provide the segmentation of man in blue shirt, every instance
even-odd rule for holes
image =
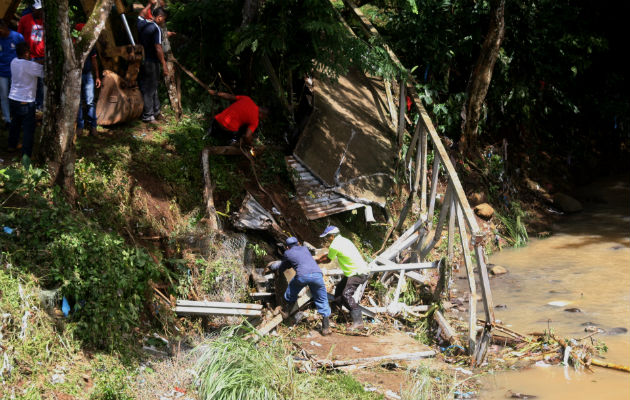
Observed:
[[[168,76],[168,70],[162,46],[162,34],[159,25],[163,25],[166,21],[167,15],[166,11],[160,7],[155,8],[152,12],[153,19],[148,17],[151,6],[158,0],[151,0],[141,12],[138,18],[137,24],[137,28],[140,44],[144,47],[145,59],[142,66],[140,81],[139,84],[143,97],[144,104],[142,116],[143,122],[154,123],[161,117],[160,110],[160,104],[158,96],[159,68],[161,63],[164,76]]]
[[[11,122],[10,113],[9,101],[8,97],[11,78],[11,74],[10,65],[12,60],[17,57],[16,50],[16,45],[25,41],[21,34],[10,29],[7,24],[3,19],[0,19],[0,104],[3,120],[7,125]]]
[[[282,261],[273,262],[270,266],[270,270],[282,272],[289,268],[294,268],[296,273],[295,277],[291,280],[284,294],[284,299],[287,303],[283,315],[284,319],[288,317],[288,313],[293,307],[298,298],[298,295],[305,286],[309,286],[312,295],[318,312],[323,317],[322,328],[322,335],[330,335],[329,318],[331,312],[328,300],[328,296],[323,278],[323,274],[308,249],[304,246],[298,245],[298,240],[294,237],[289,237],[286,241],[287,249],[284,254]]]

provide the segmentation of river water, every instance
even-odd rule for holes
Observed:
[[[608,332],[597,336],[607,344],[609,351],[599,358],[613,363],[629,365],[630,358],[630,178],[618,178],[597,183],[583,189],[582,194],[594,201],[583,204],[586,211],[565,217],[554,227],[554,234],[547,239],[532,240],[526,248],[505,250],[490,256],[490,262],[504,267],[510,272],[491,280],[494,304],[507,306],[495,309],[495,318],[520,333],[539,332],[551,328],[562,337],[579,338],[587,335],[582,324],[591,323]],[[494,373],[484,377],[480,399],[502,399],[511,397],[510,392],[534,395],[541,399],[630,399],[630,374],[593,366],[594,373],[557,366],[534,366],[524,370]],[[626,333],[610,335],[612,328],[626,328]],[[549,302],[568,302],[566,306],[551,306]],[[568,313],[565,308],[578,308],[582,312]]]

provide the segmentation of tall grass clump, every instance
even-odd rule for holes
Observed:
[[[402,400],[440,400],[453,399],[457,394],[457,397],[462,397],[462,393],[467,392],[467,385],[470,379],[458,380],[457,376],[421,365],[408,375],[408,382],[412,383],[402,393]]]
[[[295,387],[293,383],[294,370],[292,365],[292,360],[279,342],[264,342],[257,344],[245,340],[236,334],[236,328],[228,328],[221,333],[218,338],[199,348],[201,354],[196,365],[196,369],[198,376],[200,398],[206,400],[269,400],[295,398]]]
[[[507,217],[495,212],[495,214],[505,228],[507,235],[506,239],[511,246],[516,247],[522,247],[527,245],[528,239],[528,234],[525,226],[521,220],[521,215],[517,215],[513,218]]]

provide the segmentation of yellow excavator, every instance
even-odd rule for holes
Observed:
[[[139,118],[143,108],[143,99],[137,83],[137,79],[143,59],[143,47],[135,43],[132,33],[124,13],[125,8],[121,0],[116,0],[114,8],[96,44],[97,51],[103,71],[102,85],[96,106],[97,123],[102,126],[107,126]],[[0,0],[0,17],[9,20],[13,18],[22,0]],[[90,15],[96,2],[95,0],[80,0],[86,15]],[[115,43],[128,42],[124,46]]]
[[[143,57],[143,47],[135,43],[132,33],[124,13],[125,9],[121,0],[115,0],[115,6],[97,42],[96,46],[103,70],[103,75],[101,87],[96,109],[97,123],[102,126],[107,126],[139,118],[143,108],[143,99],[137,83],[137,79]],[[117,46],[114,31],[123,31],[129,44]],[[95,0],[81,0],[86,16],[90,14],[95,4]],[[120,21],[117,25],[115,18],[116,13],[120,16]]]

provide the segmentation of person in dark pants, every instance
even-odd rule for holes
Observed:
[[[369,271],[368,266],[361,254],[354,244],[348,239],[342,236],[338,228],[334,226],[328,226],[319,237],[329,237],[329,245],[328,252],[316,258],[317,263],[324,263],[333,261],[336,258],[344,274],[343,278],[337,285],[335,291],[335,301],[341,303],[350,310],[353,323],[352,328],[359,329],[363,327],[362,314],[360,307],[353,297],[354,294],[358,287],[367,281]]]
[[[100,88],[101,82],[99,73],[97,55],[96,51],[92,49],[85,62],[82,70],[81,93],[81,100],[78,113],[76,131],[81,133],[85,126],[85,118],[83,110],[84,105],[86,109],[87,119],[89,126],[89,133],[92,137],[97,135],[97,123],[95,101],[95,88]],[[85,24],[79,22],[75,27],[76,31],[81,31]]]
[[[30,158],[32,153],[34,132],[36,123],[35,118],[35,111],[36,107],[35,102],[38,78],[42,78],[44,75],[43,65],[33,61],[29,61],[30,57],[29,45],[24,42],[16,44],[16,49],[17,57],[11,63],[11,86],[9,95],[10,109],[10,113],[12,118],[9,135],[8,146],[8,151],[15,151],[18,146],[20,131],[23,133],[23,156]]]
[[[162,34],[159,26],[165,24],[167,17],[167,13],[163,8],[159,7],[155,8],[152,12],[153,19],[147,17],[151,7],[158,0],[151,0],[141,12],[138,18],[137,27],[140,43],[144,47],[145,59],[142,66],[139,85],[143,96],[144,106],[142,116],[143,122],[154,123],[161,118],[160,109],[160,104],[158,96],[158,86],[160,74],[160,63],[162,66],[162,71],[165,77],[169,74],[162,46]]]
[[[282,313],[284,318],[288,317],[290,312],[298,298],[298,295],[305,286],[309,286],[312,295],[318,312],[323,317],[322,328],[322,335],[330,335],[329,318],[331,312],[328,300],[328,296],[323,278],[323,274],[307,248],[298,244],[297,238],[293,237],[289,237],[286,241],[287,250],[285,252],[282,261],[277,261],[270,264],[269,268],[273,271],[277,271],[282,272],[289,268],[294,268],[296,272],[295,276],[290,282],[284,294],[284,298],[286,305]]]

